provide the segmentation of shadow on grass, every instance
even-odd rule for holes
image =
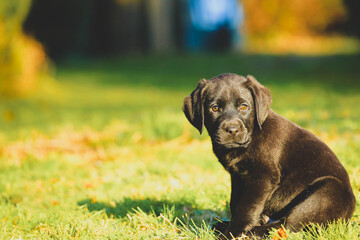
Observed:
[[[212,220],[216,218],[222,218],[226,215],[225,211],[217,211],[206,209],[202,209],[198,207],[192,205],[195,205],[187,200],[179,199],[179,201],[159,200],[149,198],[141,199],[124,198],[121,202],[115,202],[111,203],[103,202],[94,202],[90,199],[86,199],[78,202],[78,205],[82,206],[86,206],[90,212],[97,211],[101,211],[105,210],[106,214],[110,217],[121,218],[126,216],[127,214],[132,213],[139,209],[148,214],[154,214],[157,216],[159,215],[168,209],[174,208],[174,217],[182,217],[185,213],[196,221],[197,220]]]

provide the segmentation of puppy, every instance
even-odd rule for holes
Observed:
[[[213,151],[224,168],[231,174],[231,198],[230,202],[231,220],[222,233],[226,237],[246,235],[252,235],[256,237],[264,237],[271,228],[278,228],[283,225],[288,229],[295,231],[301,230],[310,223],[326,224],[327,222],[339,219],[349,220],[354,212],[355,204],[355,198],[350,185],[348,174],[333,152],[316,136],[272,111],[270,107],[272,101],[269,90],[262,85],[252,76],[245,77],[234,74],[222,74],[209,80],[203,79],[199,82],[197,87],[184,101],[183,110],[190,123],[202,133],[204,125],[211,138]],[[264,224],[263,219],[270,220]]]

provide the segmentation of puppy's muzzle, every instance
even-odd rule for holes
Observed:
[[[233,137],[234,137],[239,134],[240,130],[240,125],[236,123],[230,123],[232,124],[228,124],[225,126],[224,127],[225,132],[229,135]]]
[[[244,125],[241,120],[236,118],[231,118],[233,119],[228,119],[223,121],[221,125],[221,130],[223,131],[230,136],[235,136],[239,134],[239,133],[244,131],[245,129]]]
[[[220,138],[222,143],[242,143],[246,141],[247,135],[247,130],[243,122],[239,119],[235,118],[231,118],[231,119],[224,120],[220,126],[219,130],[218,135]]]

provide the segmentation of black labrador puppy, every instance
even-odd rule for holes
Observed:
[[[325,224],[330,221],[340,219],[350,219],[354,211],[355,205],[355,198],[351,188],[347,172],[329,147],[313,134],[277,114],[271,110],[270,105],[272,100],[268,89],[262,85],[252,76],[245,77],[234,74],[223,74],[208,80],[202,79],[195,90],[184,99],[183,110],[190,123],[202,133],[204,125],[211,138],[213,150],[219,161],[231,176],[231,199],[230,203],[231,221],[224,229],[223,234],[227,237],[245,234],[260,237],[265,236],[271,228],[278,228],[282,225],[291,230],[296,231],[301,230],[310,223]]]

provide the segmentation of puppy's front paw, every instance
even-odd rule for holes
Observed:
[[[211,229],[215,231],[216,232],[224,234],[228,229],[230,222],[228,221],[223,221],[219,220],[211,226]]]
[[[212,226],[212,230],[213,228],[215,230],[217,234],[217,238],[220,240],[248,240],[253,239],[247,235],[243,233],[240,235],[233,235],[229,230],[229,226],[230,222],[226,222],[228,221],[224,222],[218,222]]]

